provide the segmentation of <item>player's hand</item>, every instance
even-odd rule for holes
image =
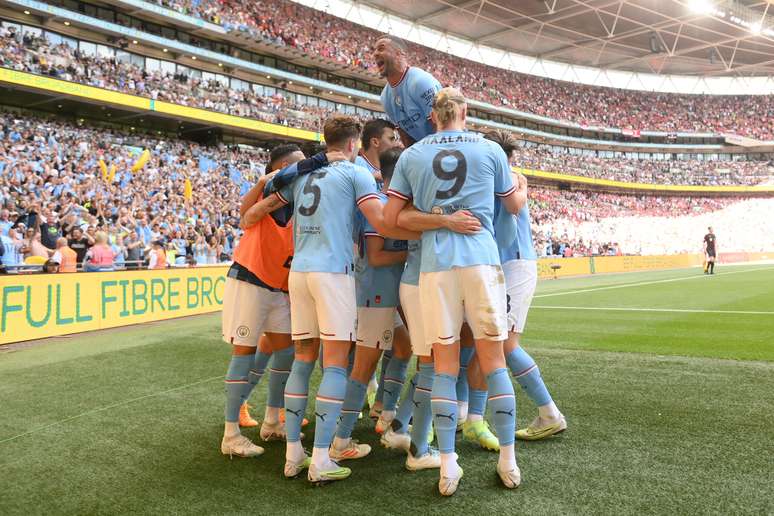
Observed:
[[[340,151],[330,151],[326,153],[326,157],[328,161],[328,163],[335,163],[333,162],[343,161],[347,160],[347,157]]]
[[[472,213],[467,210],[459,210],[450,215],[444,216],[443,218],[446,228],[454,232],[464,234],[473,234],[478,232],[481,227],[481,223]]]

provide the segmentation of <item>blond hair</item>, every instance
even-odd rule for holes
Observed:
[[[436,115],[438,122],[441,126],[446,126],[459,117],[466,103],[465,98],[458,89],[451,87],[447,87],[440,90],[436,95],[433,102],[433,111]]]
[[[108,238],[107,234],[103,231],[99,231],[95,233],[95,239],[96,243],[101,244],[107,244],[108,240]]]

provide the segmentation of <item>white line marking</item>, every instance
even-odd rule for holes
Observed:
[[[218,379],[224,379],[223,375],[213,377],[188,384],[176,387],[163,391],[145,395],[106,406],[100,408],[89,410],[80,414],[36,428],[20,434],[1,440],[0,444],[8,442],[43,430],[69,422],[76,419],[101,412],[107,410],[123,406],[149,398],[162,395],[181,390]]]
[[[567,306],[533,306],[531,308],[544,309],[575,310],[617,311],[653,312],[698,313],[723,314],[750,315],[774,315],[774,311],[749,311],[717,310],[687,309],[661,308],[607,307],[589,307]]]
[[[576,290],[565,291],[545,294],[535,295],[534,298],[541,298],[592,292],[607,290],[633,287],[656,284],[674,282],[704,278],[709,277],[703,274],[698,274],[695,276],[682,277],[659,280],[623,284],[600,287]],[[716,274],[716,276],[720,276],[758,271],[763,270],[773,270],[772,266],[754,269],[726,272]]]

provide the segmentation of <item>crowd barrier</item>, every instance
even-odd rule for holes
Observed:
[[[63,274],[9,275],[0,277],[0,344],[123,326],[217,311],[221,309],[224,286],[228,265],[196,268]]]
[[[0,345],[22,341],[116,327],[219,311],[222,306],[223,291],[228,265],[158,270],[135,270],[111,272],[60,274],[11,274],[0,277]],[[538,276],[542,279],[598,274],[686,268],[703,264],[703,254],[690,254],[638,256],[609,256],[562,258],[542,258],[538,260]],[[733,263],[766,260],[774,260],[774,253],[735,253],[719,253],[718,263]]]
[[[637,256],[608,256],[565,258],[542,258],[538,260],[538,277],[544,279],[604,273],[616,273],[684,268],[701,265],[703,261],[703,254],[695,254],[661,255]]]

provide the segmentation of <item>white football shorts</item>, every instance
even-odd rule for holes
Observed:
[[[464,319],[469,325],[476,340],[504,341],[507,337],[507,315],[505,279],[500,265],[479,265],[475,266],[455,268],[450,270],[425,273],[420,274],[419,289],[426,344],[430,346],[434,343],[449,344],[459,341],[461,327]]]
[[[287,334],[291,332],[289,296],[285,293],[272,291],[245,281],[227,277],[224,287],[222,317],[222,335],[225,342],[241,346],[256,347],[262,333],[278,333]]]
[[[354,341],[357,315],[355,292],[355,280],[353,276],[341,273],[291,271],[289,277],[290,305],[292,336],[293,341],[319,337],[323,340]]]
[[[522,334],[525,327],[528,313],[535,291],[538,277],[536,260],[523,260],[519,259],[507,262],[502,266],[506,284],[506,297],[508,317],[508,331]]]

